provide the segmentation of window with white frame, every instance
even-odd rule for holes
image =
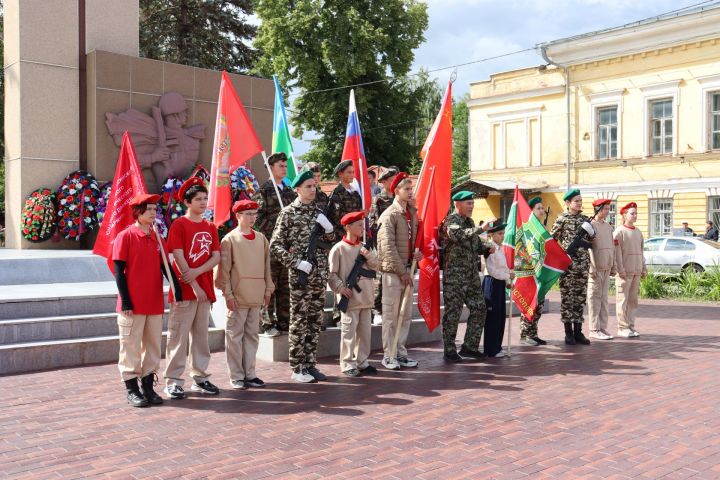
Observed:
[[[613,226],[613,227],[617,226],[616,220],[617,216],[617,201],[613,201],[609,204],[610,206],[610,211],[607,218],[607,222]]]
[[[653,155],[673,154],[673,102],[671,98],[664,99],[654,100],[650,102],[650,154]]]
[[[714,150],[720,149],[720,94],[719,90],[714,92],[710,92],[708,96],[709,106],[709,117],[708,121],[709,131],[709,138],[708,145]]]
[[[673,202],[671,198],[664,198],[660,199],[650,199],[650,235],[653,236],[669,235],[672,230]]]
[[[708,196],[708,219],[712,221],[714,225],[717,229],[720,224],[720,196]]]
[[[595,109],[597,117],[596,121],[597,129],[596,133],[597,145],[596,158],[601,159],[618,158],[618,106],[608,106]]]

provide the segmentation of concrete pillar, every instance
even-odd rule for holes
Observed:
[[[5,0],[4,5],[5,132],[6,200],[6,246],[10,248],[71,248],[80,246],[75,242],[33,244],[24,240],[20,233],[21,212],[24,200],[34,189],[45,186],[55,189],[67,174],[79,168],[81,155],[80,140],[80,79],[82,63],[80,56],[91,50],[100,49],[136,56],[138,52],[139,9],[137,0]],[[81,36],[79,16],[83,10],[85,14],[85,34]],[[85,45],[81,50],[80,43],[84,35]]]

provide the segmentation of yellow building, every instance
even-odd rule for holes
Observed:
[[[486,197],[476,210],[477,217],[505,216],[512,201],[512,190],[517,183],[526,195],[540,194],[551,209],[550,222],[563,210],[562,194],[571,186],[580,188],[586,201],[586,213],[591,211],[590,201],[599,197],[614,199],[613,211],[631,200],[638,204],[639,226],[647,236],[668,234],[686,220],[696,233],[704,233],[706,219],[720,220],[720,29],[720,8],[716,7],[540,44],[538,49],[548,65],[495,74],[489,80],[471,83],[469,110],[471,179],[467,182]]]

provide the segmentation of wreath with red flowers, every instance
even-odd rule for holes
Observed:
[[[86,233],[94,229],[98,222],[96,209],[100,192],[97,182],[91,174],[83,170],[79,170],[70,174],[65,178],[56,194],[58,208],[57,215],[59,232],[64,238],[78,240]]]
[[[112,186],[112,182],[107,182],[98,188],[100,188],[100,194],[98,197],[98,201],[96,209],[97,218],[98,222],[98,226],[101,225],[106,211]]]
[[[25,239],[34,242],[42,242],[51,238],[55,230],[55,217],[56,213],[55,204],[55,194],[50,188],[44,187],[32,192],[26,199],[22,212],[22,218],[21,231]]]

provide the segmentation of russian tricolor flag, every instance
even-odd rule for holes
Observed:
[[[352,160],[355,173],[356,187],[360,193],[363,201],[363,208],[366,213],[369,211],[372,200],[367,165],[361,133],[359,119],[355,103],[354,89],[350,91],[349,112],[345,141],[341,161],[348,160]]]

